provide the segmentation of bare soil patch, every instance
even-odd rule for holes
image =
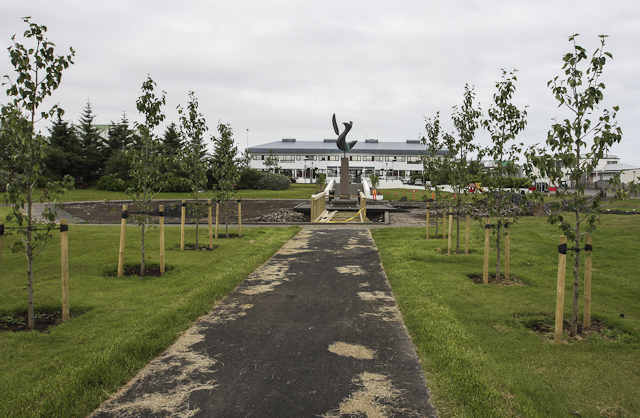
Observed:
[[[141,210],[130,202],[115,201],[117,202],[71,202],[65,204],[65,211],[87,223],[120,223],[123,204],[127,204],[130,215],[130,222],[134,221],[135,213]],[[241,201],[241,217],[243,222],[288,222],[288,216],[282,214],[281,210],[287,210],[287,213],[291,213],[293,208],[307,200],[289,199],[281,199],[277,200],[267,199],[249,199]],[[175,200],[155,200],[151,204],[156,215],[160,205],[164,205],[166,224],[179,224],[181,220],[181,201]],[[219,214],[221,224],[225,222],[234,223],[238,222],[237,200],[221,204]],[[207,219],[206,214],[207,210],[206,201],[199,201],[200,205],[189,204],[193,201],[187,201],[187,223],[194,224],[196,216],[193,212],[197,207],[200,212],[199,218],[201,224],[205,224]],[[215,202],[212,206],[213,217],[215,215]]]
[[[509,277],[505,277],[502,273],[498,281],[494,273],[493,275],[490,274],[488,278],[488,285],[501,286],[525,285],[525,283],[515,276],[511,275]],[[483,284],[483,274],[472,274],[467,276],[476,284]]]
[[[590,324],[590,328],[584,328],[582,321],[578,321],[578,332],[576,336],[572,337],[568,337],[571,331],[571,323],[569,319],[563,319],[563,332],[567,337],[562,339],[568,341],[578,341],[588,340],[594,336],[604,341],[613,341],[626,340],[633,337],[609,325],[605,322],[596,318],[592,318]],[[516,317],[526,328],[533,332],[538,334],[546,340],[553,340],[555,331],[555,321],[553,313],[538,313],[540,314],[522,317]]]
[[[15,314],[0,316],[0,332],[6,331],[15,332],[29,331],[27,326],[28,320],[27,312],[22,312]],[[35,314],[34,330],[40,332],[45,333],[49,332],[50,327],[55,326],[62,323],[62,312],[46,311],[44,312],[39,312]],[[71,318],[79,316],[80,314],[71,312],[70,315]]]

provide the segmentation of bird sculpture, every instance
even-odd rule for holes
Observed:
[[[340,133],[336,121],[335,113],[334,112],[332,120],[335,133],[338,137],[337,144],[338,148],[344,152],[344,156],[346,157],[346,153],[352,149],[356,145],[357,141],[346,142],[346,138],[347,134],[352,128],[353,122],[343,123],[345,126],[344,132]]]

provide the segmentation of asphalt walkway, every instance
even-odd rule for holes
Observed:
[[[376,248],[368,229],[313,229],[304,229],[288,242],[267,262],[256,270],[206,316],[202,318],[162,355],[153,361],[124,388],[92,414],[93,418],[120,417],[364,417],[373,418],[396,417],[436,417],[437,413],[431,405],[424,375],[392,294]]]

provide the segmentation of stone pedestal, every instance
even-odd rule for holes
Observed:
[[[339,197],[341,199],[350,199],[350,191],[349,168],[349,161],[348,157],[342,157],[341,160],[340,184]]]

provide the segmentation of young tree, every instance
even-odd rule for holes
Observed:
[[[90,102],[87,103],[77,126],[77,134],[82,148],[81,152],[82,160],[80,177],[87,183],[92,183],[98,180],[102,173],[107,159],[107,146],[106,142],[102,137],[99,130],[94,124],[95,115],[93,113]]]
[[[278,158],[274,151],[271,148],[269,151],[269,156],[264,160],[264,164],[268,171],[269,172],[275,173],[279,173],[281,169],[281,168],[278,164]]]
[[[43,196],[37,199],[33,194],[38,183],[45,182],[43,159],[46,139],[40,132],[36,132],[35,125],[38,120],[51,118],[56,113],[60,115],[64,112],[57,106],[44,110],[39,107],[59,87],[63,71],[73,63],[74,50],[70,47],[70,53],[64,57],[55,55],[55,45],[45,37],[47,27],[30,22],[30,17],[24,19],[28,27],[23,36],[30,45],[17,44],[15,34],[12,38],[13,44],[8,50],[17,76],[15,81],[6,74],[7,96],[14,99],[2,107],[0,114],[0,133],[6,138],[0,141],[9,145],[10,149],[6,163],[10,171],[5,196],[6,203],[11,205],[12,213],[7,216],[7,221],[13,220],[17,228],[13,234],[18,238],[12,249],[16,251],[23,251],[27,257],[28,301],[28,329],[34,329],[34,280],[33,271],[34,259],[42,250],[51,236],[51,231],[55,225],[55,207],[45,206],[44,219],[40,220],[34,218],[33,205],[37,202],[56,202],[65,187],[71,187],[71,180],[68,176],[63,183],[48,180]]]
[[[424,187],[433,192],[436,204],[435,210],[436,214],[436,239],[438,236],[438,229],[439,209],[440,205],[445,211],[446,199],[444,191],[442,187],[448,183],[450,167],[450,156],[448,152],[440,157],[436,155],[444,149],[447,141],[443,138],[450,134],[442,134],[438,111],[435,118],[426,118],[426,128],[427,136],[422,138],[421,141],[426,147],[428,155],[422,157],[423,167],[425,177],[429,183]],[[447,233],[443,229],[443,236]]]
[[[517,214],[508,214],[506,210],[514,205],[514,194],[521,196],[518,188],[506,188],[507,179],[517,176],[518,167],[516,163],[518,157],[522,150],[522,144],[515,142],[516,135],[526,127],[526,111],[518,109],[512,102],[516,89],[515,84],[516,80],[515,71],[508,74],[503,70],[502,80],[496,83],[497,92],[493,96],[493,103],[488,112],[488,119],[483,121],[483,126],[490,134],[493,143],[482,154],[489,157],[494,161],[491,170],[492,182],[487,194],[487,208],[492,219],[493,226],[492,230],[496,238],[496,280],[500,280],[501,249],[500,242],[510,224],[517,220]]]
[[[222,124],[220,121],[218,125],[219,138],[213,138],[214,144],[214,153],[212,161],[212,169],[215,183],[214,190],[217,199],[225,207],[235,194],[235,187],[240,178],[239,161],[237,157],[237,148],[234,143],[232,129],[229,124]],[[229,238],[228,227],[228,223],[225,218],[226,237]]]
[[[141,138],[140,149],[132,148],[128,152],[131,169],[131,176],[135,185],[127,189],[127,194],[133,199],[134,204],[143,212],[135,218],[141,231],[141,258],[140,275],[144,276],[146,272],[145,239],[150,220],[149,214],[152,210],[151,199],[161,191],[165,175],[161,169],[164,158],[160,151],[161,144],[158,138],[154,135],[153,130],[164,120],[165,116],[161,109],[165,102],[165,91],[160,98],[153,92],[156,84],[149,76],[142,86],[142,94],[136,102],[138,111],[145,117],[144,123],[135,123]]]
[[[577,34],[568,38],[572,45],[572,51],[566,54],[563,59],[564,78],[557,77],[547,82],[560,106],[569,114],[563,121],[554,123],[549,131],[544,149],[540,150],[533,148],[527,153],[530,169],[537,168],[541,177],[547,178],[555,185],[559,185],[566,177],[571,181],[572,189],[558,188],[556,202],[552,203],[552,212],[549,219],[552,224],[557,224],[574,247],[573,290],[571,329],[571,336],[575,336],[578,328],[578,309],[579,287],[580,245],[584,235],[596,230],[596,222],[602,213],[604,205],[601,194],[588,198],[584,195],[588,177],[593,173],[600,160],[611,146],[622,141],[622,132],[615,120],[619,108],[615,105],[612,111],[605,109],[599,109],[605,86],[600,80],[607,57],[612,59],[612,55],[604,50],[606,36],[600,36],[600,46],[589,59],[585,49],[576,43]],[[612,200],[622,199],[625,195],[619,188]],[[615,185],[619,183],[619,178],[615,178],[611,184]]]
[[[475,96],[473,89],[466,85],[462,107],[454,106],[452,116],[453,123],[458,135],[443,135],[444,145],[448,150],[449,162],[449,182],[456,197],[454,204],[456,208],[456,252],[460,254],[460,215],[464,201],[463,197],[468,193],[468,185],[476,176],[473,161],[469,160],[471,153],[478,151],[478,146],[474,144],[475,132],[479,127],[482,113],[473,103]]]
[[[186,111],[180,106],[178,106],[178,112],[180,115],[181,134],[186,138],[187,146],[184,148],[182,162],[184,166],[184,170],[189,174],[189,181],[192,194],[195,201],[195,239],[196,251],[199,247],[198,232],[199,222],[199,218],[201,214],[198,199],[200,189],[205,189],[207,184],[207,165],[205,160],[206,146],[204,138],[204,134],[208,129],[206,122],[202,114],[198,112],[198,101],[195,96],[194,92],[190,92]]]

